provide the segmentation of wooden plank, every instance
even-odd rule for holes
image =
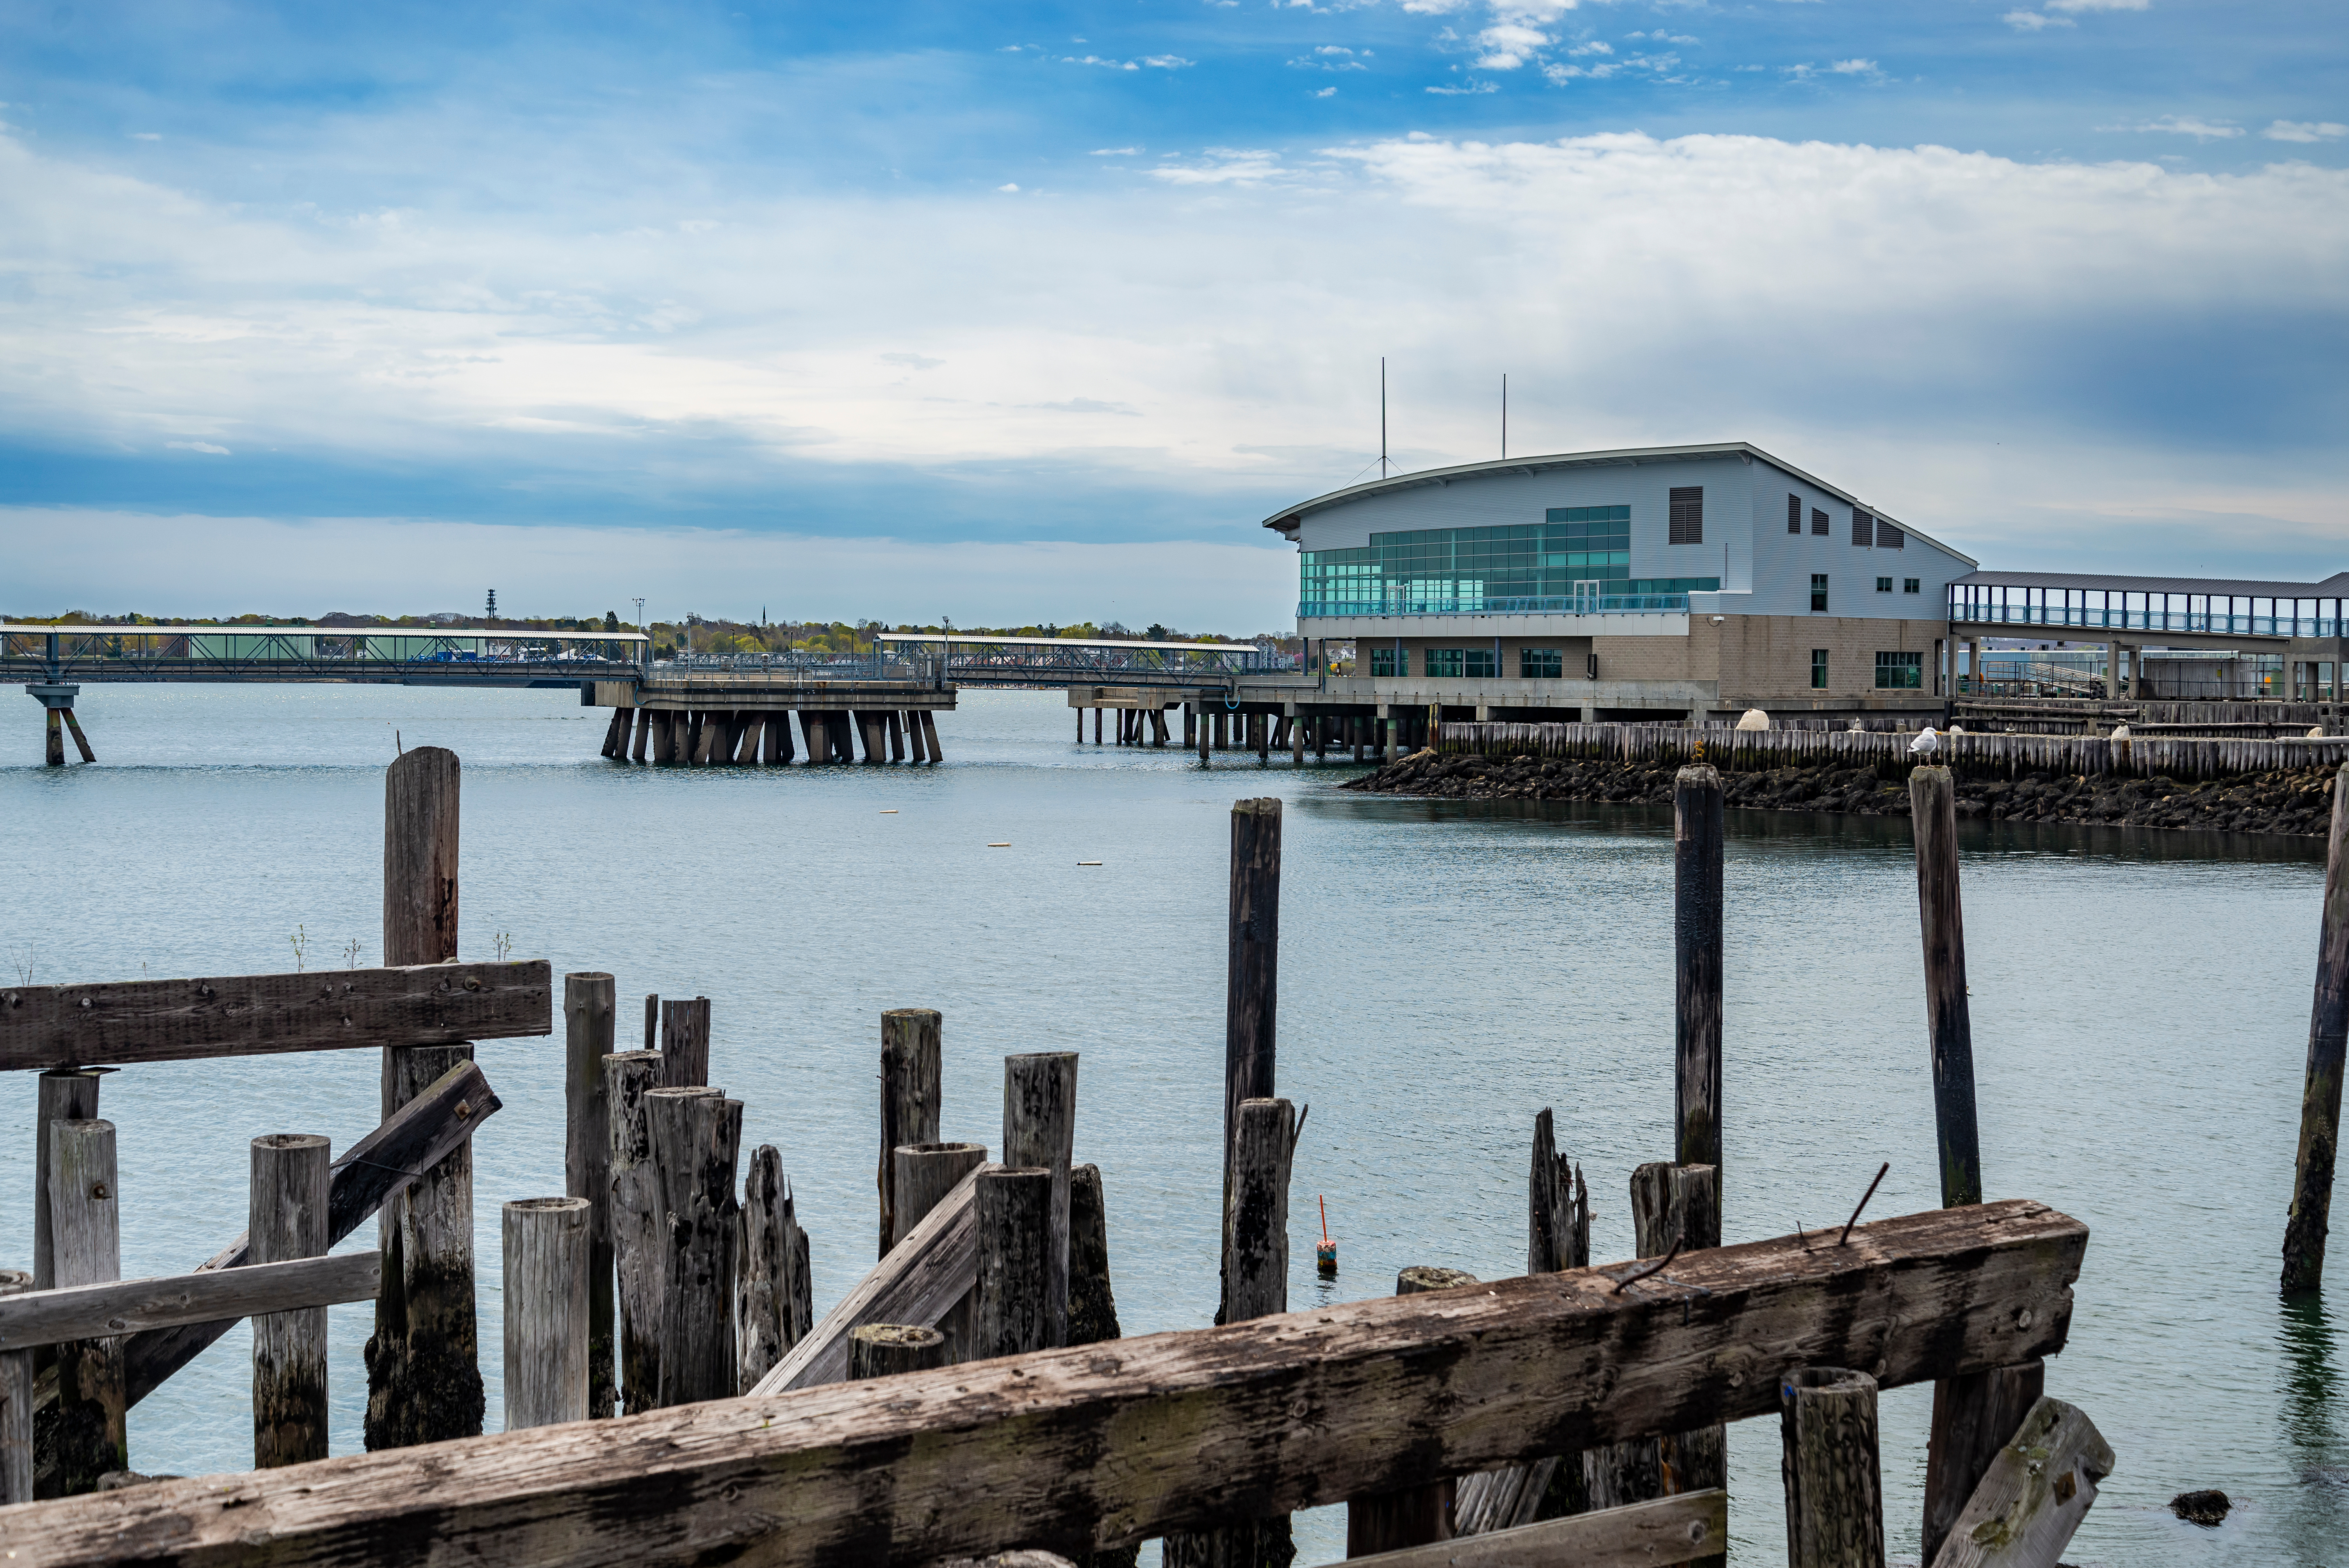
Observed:
[[[457,1044],[480,1039],[545,1035],[553,1032],[551,965],[538,961],[442,964],[308,973],[11,988],[0,993],[0,1070],[22,1070],[379,1047]]]
[[[976,1287],[978,1272],[976,1185],[978,1174],[1002,1166],[988,1162],[976,1167],[763,1378],[752,1392],[763,1396],[841,1382],[848,1377],[849,1330],[870,1322],[934,1327]]]
[[[383,1277],[380,1253],[369,1252],[57,1289],[0,1297],[0,1349],[17,1349],[81,1338],[95,1338],[376,1298]]]
[[[1554,1568],[1567,1563],[1599,1568],[1613,1563],[1651,1565],[1662,1568],[1725,1552],[1727,1492],[1714,1489],[1350,1560],[1362,1568]]]
[[[2057,1562],[2096,1496],[2098,1483],[2114,1470],[2114,1451],[2082,1411],[2062,1401],[2041,1398],[2010,1443],[2002,1449],[1954,1522],[1932,1568],[2049,1568]]]
[[[978,1555],[1020,1544],[1070,1553],[1636,1437],[1768,1413],[1785,1371],[1826,1361],[1858,1367],[1891,1387],[2053,1354],[2064,1344],[2086,1227],[2041,1204],[2012,1200],[1857,1226],[1845,1246],[1795,1235],[1704,1252],[1633,1284],[1633,1264],[1556,1274],[948,1367],[893,1379],[885,1399],[856,1384],[327,1460],[286,1470],[166,1481],[46,1505],[10,1518],[12,1568],[226,1563],[264,1547],[272,1568],[392,1568],[419,1560],[493,1562],[504,1568],[653,1568],[733,1559],[771,1567]]]

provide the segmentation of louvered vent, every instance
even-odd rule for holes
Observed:
[[[1791,536],[1801,533],[1803,520],[1803,507],[1799,496],[1791,493],[1787,497],[1787,531]]]
[[[1811,515],[1811,531],[1814,535],[1819,537],[1829,537],[1831,530],[1831,521],[1828,512],[1820,509],[1813,509]]]
[[[1669,517],[1668,543],[1672,544],[1701,544],[1702,541],[1702,502],[1703,491],[1702,487],[1674,487],[1669,490]]]
[[[1879,518],[1875,523],[1875,546],[1880,549],[1901,549],[1905,547],[1905,534],[1901,529]]]
[[[1859,547],[1870,547],[1873,542],[1874,521],[1872,515],[1855,508],[1852,513],[1852,543]]]

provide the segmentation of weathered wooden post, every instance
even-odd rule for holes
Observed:
[[[1721,1227],[1718,1171],[1711,1166],[1654,1162],[1637,1167],[1630,1183],[1638,1249],[1642,1257],[1661,1257],[1678,1249],[1682,1255],[1719,1244]],[[1659,1497],[1726,1487],[1725,1427],[1715,1425],[1665,1435],[1654,1440]],[[1695,1560],[1702,1565],[1721,1563],[1717,1556]]]
[[[708,1084],[709,1070],[710,1030],[710,1002],[706,996],[662,1003],[663,1088],[699,1087]]]
[[[1051,1317],[1049,1305],[1053,1173],[1048,1169],[983,1170],[976,1178],[978,1269],[974,1292],[974,1359],[983,1360],[1050,1347]]]
[[[808,1274],[808,1239],[797,1222],[792,1197],[781,1167],[780,1151],[771,1144],[753,1150],[745,1173],[736,1311],[740,1391],[747,1393],[812,1326],[812,1288]]]
[[[48,1185],[55,1283],[58,1289],[119,1280],[119,1206],[114,1125],[103,1119],[78,1119],[52,1124]],[[57,1496],[93,1491],[102,1475],[129,1469],[126,1419],[128,1402],[120,1339],[110,1337],[62,1343],[57,1346],[59,1397],[47,1444],[57,1456]]]
[[[614,1247],[619,1401],[630,1415],[655,1408],[658,1392],[660,1298],[665,1261],[657,1186],[644,1103],[647,1094],[658,1085],[662,1061],[656,1050],[611,1054],[603,1059],[610,1144],[611,1234]]]
[[[586,1354],[588,1416],[605,1419],[614,1415],[615,1315],[611,1213],[610,1134],[603,1060],[616,1047],[616,984],[609,974],[584,972],[565,975],[566,1101],[565,1191],[589,1202],[586,1294],[588,1318]]]
[[[1071,1183],[1071,1249],[1068,1344],[1073,1346],[1101,1343],[1121,1337],[1111,1276],[1103,1188],[1098,1166],[1086,1164],[1072,1167]]]
[[[1276,1099],[1248,1099],[1238,1107],[1226,1222],[1226,1321],[1231,1323],[1287,1312],[1288,1264],[1288,1204],[1297,1124],[1290,1101]],[[1294,1556],[1290,1516],[1239,1520],[1212,1530],[1169,1535],[1164,1547],[1166,1568],[1285,1568]]]
[[[1817,1367],[1795,1372],[1781,1379],[1782,1470],[1785,1487],[1789,1568],[1882,1568],[1886,1561],[1879,1460],[1876,1380],[1866,1374],[1843,1368]]]
[[[943,1143],[934,1142],[899,1147],[893,1153],[895,1228],[887,1243],[893,1249],[974,1169],[986,1161],[986,1145],[964,1142]]]
[[[937,1330],[918,1326],[871,1324],[851,1329],[849,1338],[849,1379],[863,1380],[947,1366],[947,1339]]]
[[[1239,1105],[1246,1099],[1273,1098],[1276,1092],[1278,915],[1282,807],[1278,797],[1236,800],[1231,810],[1231,855],[1227,932],[1226,1074],[1225,1102],[1224,1213],[1229,1218],[1232,1156]],[[1219,1303],[1218,1320],[1223,1322],[1228,1300]],[[1228,1258],[1232,1241],[1223,1237],[1223,1253]]]
[[[1079,1056],[1073,1051],[1009,1055],[1005,1059],[1002,1140],[1003,1163],[1009,1169],[1043,1169],[1050,1173],[1051,1188],[1046,1263],[1047,1347],[1066,1345],[1069,1282],[1070,1192]]]
[[[502,1206],[502,1240],[505,1283],[503,1332],[505,1429],[509,1431],[588,1418],[590,1409],[588,1281],[593,1246],[592,1205],[584,1198],[567,1196],[511,1201]]]
[[[252,1413],[256,1470],[328,1458],[327,1313],[322,1306],[254,1316]],[[247,1239],[250,1263],[263,1264],[323,1256],[329,1251],[330,1147],[326,1136],[273,1133],[251,1140]]]
[[[911,1227],[895,1222],[895,1152],[904,1146],[934,1144],[939,1140],[942,1098],[942,1019],[937,1009],[901,1008],[883,1012],[881,1022],[881,1136],[877,1179],[879,1196],[879,1255],[885,1256],[896,1236]]]
[[[56,1281],[47,1184],[52,1126],[58,1121],[96,1119],[102,1071],[84,1068],[58,1068],[43,1071],[37,1078],[34,1211],[34,1250],[31,1290],[55,1289]]]
[[[1943,1206],[1981,1203],[1982,1195],[1951,775],[1946,767],[1920,767],[1911,773],[1910,785],[1939,1154]]]
[[[2294,1189],[2284,1235],[2282,1287],[2287,1294],[2315,1290],[2321,1284],[2333,1182],[2337,1161],[2345,1044],[2349,1046],[2349,854],[2344,854],[2344,840],[2349,840],[2349,766],[2343,767],[2334,780],[2313,1004],[2305,1075]]]
[[[740,1221],[735,1187],[743,1104],[708,1088],[662,1087],[645,1093],[644,1105],[665,1229],[660,1309],[658,1405],[662,1408],[734,1396],[740,1388],[732,1309]]]
[[[1675,784],[1676,1113],[1676,1162],[1720,1167],[1722,1152],[1723,883],[1724,824],[1723,787],[1718,774],[1711,766],[1700,764],[1680,769]],[[1689,1238],[1690,1247],[1720,1245],[1717,1222],[1710,1235]]]
[[[1347,1503],[1347,1553],[1348,1559],[1453,1539],[1454,1480],[1447,1478],[1434,1482],[1351,1499]],[[1394,1295],[1401,1296],[1450,1289],[1479,1283],[1472,1274],[1447,1268],[1415,1264],[1400,1272]]]
[[[0,1507],[36,1501],[34,1449],[36,1385],[34,1352],[29,1349],[0,1351]],[[32,1290],[33,1275],[26,1270],[0,1270],[0,1298]]]
[[[657,1052],[659,1045],[658,1033],[660,998],[657,994],[648,994],[645,998],[644,1040],[642,1049],[647,1052]]]
[[[481,1434],[485,1396],[479,1364],[472,1247],[472,1158],[469,1141],[383,1206],[379,1224],[386,1278],[367,1353],[369,1395],[365,1424],[365,1445],[371,1450]],[[458,956],[460,760],[445,748],[421,747],[398,758],[386,772],[383,960],[386,965],[435,965]],[[473,1058],[471,1045],[385,1048],[380,1109],[385,1120],[451,1068]]]

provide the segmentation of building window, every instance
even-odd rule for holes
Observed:
[[[1876,592],[1889,593],[1893,591],[1893,578],[1889,576],[1878,576],[1876,580]]]
[[[1816,537],[1829,537],[1831,530],[1831,522],[1828,513],[1821,509],[1814,509],[1811,513],[1811,532]]]
[[[1799,496],[1791,493],[1787,497],[1787,532],[1791,535],[1797,535],[1801,533],[1803,522],[1803,505]]]
[[[1920,579],[1912,577],[1903,579],[1902,593],[1909,594],[1919,594],[1921,591],[1921,585]]]
[[[1855,508],[1851,513],[1852,542],[1857,547],[1871,547],[1874,540],[1874,520],[1870,514]]]
[[[1471,678],[1497,678],[1498,655],[1495,649],[1486,648],[1464,650],[1464,676]]]
[[[1549,508],[1540,522],[1470,528],[1414,530],[1373,533],[1365,546],[1301,552],[1299,615],[1316,616],[1536,612],[1568,613],[1583,604],[1588,610],[1686,610],[1685,601],[1664,597],[1719,589],[1718,577],[1630,579],[1630,507],[1626,505]]]
[[[1675,545],[1702,543],[1702,502],[1703,491],[1702,487],[1672,487],[1669,492],[1668,543]]]
[[[1427,649],[1425,656],[1425,675],[1430,677],[1463,677],[1464,665],[1464,650],[1457,648],[1444,649]]]
[[[1881,549],[1902,549],[1905,545],[1905,534],[1901,529],[1879,518],[1875,522],[1875,547]]]
[[[1815,613],[1825,613],[1828,607],[1828,576],[1825,574],[1811,574],[1811,610]]]
[[[1879,689],[1921,689],[1922,652],[1878,652],[1876,655],[1876,686]]]
[[[1828,649],[1811,649],[1810,668],[1810,685],[1815,689],[1826,690],[1828,684]]]
[[[1562,679],[1562,657],[1560,649],[1520,648],[1520,677],[1526,679]]]
[[[1371,672],[1373,677],[1408,676],[1408,650],[1393,647],[1373,648],[1371,656]]]

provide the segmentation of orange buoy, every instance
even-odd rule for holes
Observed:
[[[1337,1246],[1328,1234],[1326,1211],[1326,1199],[1317,1194],[1321,1221],[1322,1237],[1316,1250],[1317,1271],[1321,1278],[1335,1278],[1338,1271]]]

